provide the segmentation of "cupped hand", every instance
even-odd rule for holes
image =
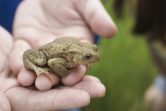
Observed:
[[[93,42],[94,33],[102,36],[109,37],[113,36],[116,32],[116,27],[111,18],[104,9],[102,5],[99,0],[24,0],[18,8],[16,15],[14,27],[14,35],[15,39],[14,46],[10,59],[10,66],[12,70],[15,74],[19,74],[18,77],[19,82],[24,86],[29,86],[35,82],[36,87],[40,90],[46,90],[51,88],[51,87],[59,82],[59,78],[54,74],[54,81],[51,81],[44,75],[36,77],[34,73],[28,71],[23,67],[22,56],[24,51],[29,48],[38,48],[43,45],[53,40],[58,37],[68,36],[75,37],[79,39]],[[73,85],[77,83],[77,82],[81,80],[86,70],[85,66],[79,66],[73,72],[61,80],[63,84],[68,85]]]
[[[76,84],[70,87],[64,86],[56,87],[48,91],[40,91],[38,90],[32,85],[28,87],[24,87],[20,86],[15,75],[13,75],[9,68],[8,63],[8,57],[10,53],[13,43],[12,37],[5,30],[0,27],[0,40],[1,38],[0,45],[0,59],[1,63],[0,70],[0,111],[52,111],[63,110],[72,108],[76,108],[85,106],[89,104],[91,98],[104,96],[105,90],[105,88],[97,78],[90,76],[84,76],[79,83]]]

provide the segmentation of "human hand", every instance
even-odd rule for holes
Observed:
[[[70,87],[64,86],[56,87],[56,89],[52,89],[48,91],[41,91],[37,90],[34,86],[27,87],[23,87],[19,86],[17,79],[12,73],[9,68],[8,64],[8,57],[12,47],[13,43],[12,37],[7,33],[4,29],[0,28],[0,40],[1,38],[0,45],[0,62],[1,60],[0,69],[0,111],[52,111],[63,110],[72,108],[76,108],[85,106],[89,104],[91,98],[96,97],[101,97],[103,96],[105,92],[105,88],[97,78],[90,76],[84,76],[82,80],[77,84]]]
[[[19,73],[18,78],[19,82],[24,86],[29,86],[35,82],[36,87],[40,90],[46,90],[51,88],[51,87],[59,82],[59,78],[55,75],[53,82],[49,80],[45,75],[40,76],[36,78],[35,74],[26,70],[23,66],[22,60],[22,56],[24,51],[29,48],[37,48],[53,40],[58,37],[67,36],[77,37],[79,39],[87,40],[92,42],[93,40],[94,33],[106,37],[110,37],[116,33],[116,29],[115,25],[109,16],[104,9],[99,0],[41,0],[27,0],[22,2],[18,9],[15,20],[14,31],[14,36],[16,41],[15,41],[13,50],[11,54],[10,66],[14,73],[17,74]],[[83,66],[79,66],[76,70],[61,80],[63,84],[68,85],[73,85],[80,81],[87,69]]]

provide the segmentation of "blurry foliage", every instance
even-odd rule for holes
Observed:
[[[88,107],[84,108],[84,111],[145,111],[143,105],[144,100],[143,102],[144,93],[149,85],[152,83],[154,78],[157,73],[156,67],[151,59],[148,49],[146,41],[142,38],[140,37],[136,37],[131,33],[133,22],[133,17],[131,12],[129,8],[125,8],[125,13],[123,19],[120,20],[115,17],[112,8],[113,1],[111,0],[103,0],[103,3],[106,9],[112,17],[116,24],[117,24],[118,30],[119,30],[117,35],[113,38],[109,40],[110,39],[102,39],[99,46],[100,47],[101,59],[99,63],[94,65],[90,73],[91,74],[95,76],[99,77],[106,87],[107,93],[106,91],[106,96],[104,98],[92,100],[91,104]]]

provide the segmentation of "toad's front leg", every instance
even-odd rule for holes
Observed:
[[[69,71],[66,67],[65,65],[67,61],[65,59],[61,58],[53,58],[48,61],[48,65],[53,72],[54,73],[62,77],[66,76],[69,72]]]
[[[44,74],[48,74],[48,68],[42,68],[45,67],[43,66],[47,64],[47,58],[45,54],[41,51],[40,51],[33,49],[29,49],[25,51],[23,55],[23,58],[24,66],[28,69],[35,71],[37,75]]]

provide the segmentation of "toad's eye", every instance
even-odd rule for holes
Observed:
[[[97,45],[94,45],[93,43],[92,48],[96,51],[98,51],[98,49]]]
[[[84,60],[88,60],[92,58],[92,55],[85,55],[84,58]]]

